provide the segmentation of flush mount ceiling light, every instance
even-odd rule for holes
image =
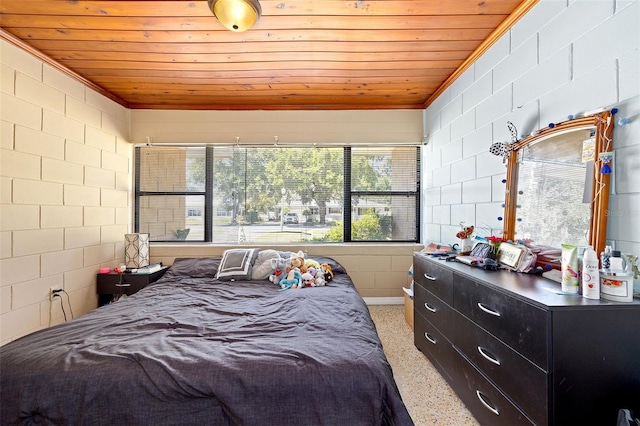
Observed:
[[[215,17],[229,30],[237,32],[242,32],[247,30],[252,27],[261,15],[261,7],[258,0],[208,0],[208,4]]]

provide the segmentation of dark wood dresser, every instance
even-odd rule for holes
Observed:
[[[440,372],[479,422],[484,425],[615,425],[618,408],[629,408],[640,414],[640,302],[636,299],[631,303],[590,300],[577,296],[560,294],[560,284],[541,277],[504,271],[487,271],[455,262],[448,262],[419,253],[414,253],[414,298],[415,344]]]

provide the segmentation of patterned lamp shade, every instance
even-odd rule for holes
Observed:
[[[140,268],[149,265],[149,234],[137,233],[125,235],[125,261],[127,268]]]

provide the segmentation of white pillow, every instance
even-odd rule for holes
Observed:
[[[247,280],[251,279],[252,266],[259,252],[259,249],[254,248],[250,249],[230,249],[223,252],[222,258],[216,277],[219,281],[242,280]]]

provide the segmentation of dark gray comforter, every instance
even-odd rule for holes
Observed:
[[[1,387],[0,424],[169,425],[346,425],[413,425],[402,402],[367,307],[340,266],[328,259],[334,266],[335,278],[328,286],[282,291],[268,281],[219,282],[213,278],[218,259],[179,259],[162,279],[123,301],[100,308],[72,321],[34,333],[0,348]]]

